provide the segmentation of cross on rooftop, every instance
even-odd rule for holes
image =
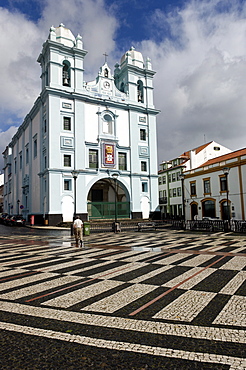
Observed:
[[[108,54],[106,52],[103,54],[105,57],[105,64],[107,62],[107,58]]]

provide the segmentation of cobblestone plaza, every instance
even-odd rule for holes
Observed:
[[[0,236],[0,288],[1,364],[3,369],[189,369],[222,369],[239,370],[246,369],[245,353],[246,299],[246,238],[228,233],[195,234],[179,231],[166,230],[157,232],[107,233],[93,234],[85,238],[85,249],[77,248],[70,236],[62,235],[50,237],[44,235]]]

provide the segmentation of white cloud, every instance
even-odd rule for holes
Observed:
[[[0,65],[1,74],[0,95],[1,106],[0,109],[0,127],[3,131],[9,127],[7,115],[15,116],[16,124],[21,123],[22,119],[29,111],[40,92],[41,81],[40,80],[40,67],[37,62],[37,58],[41,50],[43,42],[47,39],[51,25],[58,26],[61,22],[71,29],[75,36],[79,33],[82,35],[85,49],[89,47],[89,52],[86,58],[86,70],[88,79],[94,79],[98,71],[104,60],[103,54],[106,50],[108,54],[115,48],[114,37],[117,27],[116,19],[108,13],[103,0],[59,0],[59,7],[56,2],[50,0],[45,0],[42,14],[37,23],[27,19],[24,15],[18,12],[11,12],[6,9],[0,7],[0,48],[1,52]]]
[[[163,27],[169,30],[173,43],[168,39],[162,39],[158,43],[151,40],[146,40],[141,43],[141,51],[152,58],[154,68],[158,71],[154,81],[155,89],[155,106],[162,111],[158,118],[158,133],[159,161],[170,159],[193,147],[203,144],[205,135],[207,141],[214,140],[232,149],[245,147],[246,132],[245,127],[246,105],[246,45],[245,41],[246,29],[246,6],[239,9],[237,0],[226,12],[218,8],[222,3],[217,0],[207,1],[192,1],[182,10],[167,15],[158,10],[153,15],[152,21],[159,30],[158,37],[160,37]],[[226,1],[224,5],[229,5]]]
[[[5,149],[7,144],[11,141],[11,139],[15,133],[17,129],[17,127],[16,126],[12,126],[8,128],[8,130],[0,132],[0,168],[0,174],[3,167],[3,159],[2,154]]]

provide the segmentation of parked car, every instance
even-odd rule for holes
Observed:
[[[9,215],[6,213],[1,213],[0,216],[0,223],[2,223],[3,225],[5,217]]]
[[[13,216],[9,219],[8,225],[9,224],[11,226],[24,226],[26,221],[25,220],[22,215],[15,215]]]
[[[5,225],[9,225],[9,222],[12,216],[13,215],[9,215],[7,214],[3,219],[3,224]]]

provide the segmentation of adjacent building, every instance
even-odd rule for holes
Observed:
[[[112,72],[106,61],[101,67],[95,80],[90,82],[84,81],[84,62],[87,52],[84,48],[80,34],[75,38],[71,31],[62,24],[58,28],[51,27],[48,37],[38,58],[41,68],[42,90],[33,107],[3,153],[5,163],[4,210],[11,214],[18,213],[19,208],[27,220],[33,214],[36,222],[55,224],[72,220],[75,213],[79,214],[83,219],[100,219],[121,218],[148,218],[150,212],[154,212],[158,207],[158,175],[156,133],[156,116],[159,112],[154,108],[153,95],[153,78],[155,73],[148,58],[144,60],[141,53],[132,48],[123,55],[120,62]]]
[[[178,157],[168,161],[164,161],[160,164],[159,177],[159,202],[162,218],[183,218],[184,214],[183,199],[184,194],[183,189],[184,184],[182,182],[180,176],[184,171],[191,170],[201,165],[211,159],[231,152],[231,150],[213,141],[212,141],[191,150],[185,152]],[[195,191],[192,188],[191,191]]]
[[[245,220],[246,202],[246,148],[244,148],[218,157],[207,161],[200,166],[184,173],[184,199],[185,217],[190,220],[194,219],[215,218],[226,220],[234,219],[239,220]]]

